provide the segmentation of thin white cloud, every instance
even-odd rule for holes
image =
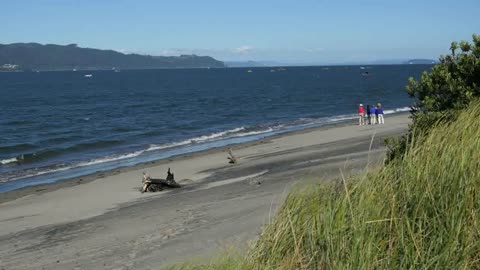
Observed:
[[[115,49],[113,50],[124,54],[128,54],[132,53],[132,51],[128,49]]]
[[[161,49],[153,51],[146,52],[146,54],[154,55],[159,56],[176,56],[184,54],[197,54],[198,49],[180,48],[168,48],[164,49]]]
[[[146,54],[143,50],[137,49],[112,49],[115,51],[125,54]]]
[[[232,50],[234,53],[238,53],[243,54],[247,53],[253,50],[254,48],[252,46],[244,45],[242,46],[241,46]]]
[[[158,54],[161,56],[169,56],[174,55],[178,53],[178,50],[174,49],[165,49],[161,50]]]

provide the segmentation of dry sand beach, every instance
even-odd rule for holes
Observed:
[[[232,146],[234,153],[240,159],[239,164],[231,165],[227,163],[226,147],[183,156],[61,182],[51,185],[32,187],[0,195],[0,269],[156,269],[187,260],[203,260],[230,247],[242,248],[255,239],[262,227],[272,216],[293,184],[337,177],[342,169],[346,174],[361,172],[368,163],[380,163],[384,152],[383,141],[385,137],[400,135],[405,131],[409,122],[408,113],[386,116],[386,126],[355,126],[350,123],[311,129],[277,136],[252,143]],[[186,186],[180,189],[154,193],[141,194],[139,190],[142,171],[147,171],[154,177],[164,178],[169,166],[175,174],[175,179]],[[373,136],[373,148],[369,151]]]

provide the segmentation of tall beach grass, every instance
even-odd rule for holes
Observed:
[[[447,123],[439,123],[426,134],[415,132],[419,136],[408,143],[406,154],[400,159],[394,160],[382,168],[349,179],[341,178],[336,183],[301,187],[291,193],[273,221],[264,230],[255,246],[244,256],[235,255],[225,256],[208,264],[188,264],[177,266],[173,269],[480,269],[480,102],[474,102],[468,109],[460,113],[455,121]]]

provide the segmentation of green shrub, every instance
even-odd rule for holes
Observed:
[[[456,42],[452,42],[451,47],[452,52],[451,55],[440,57],[440,64],[434,66],[430,72],[424,72],[419,83],[412,78],[409,79],[409,83],[406,88],[408,93],[415,101],[413,108],[415,117],[419,113],[442,113],[452,109],[462,109],[469,104],[471,100],[480,95],[480,35],[473,34],[473,46],[469,43],[465,41],[460,42],[461,53],[456,53],[458,46]]]
[[[439,64],[433,67],[431,71],[423,73],[420,82],[410,78],[406,88],[407,92],[415,101],[412,107],[412,115],[413,123],[410,127],[408,133],[400,139],[391,139],[386,142],[388,148],[387,157],[387,163],[396,158],[401,158],[404,153],[406,143],[414,137],[416,132],[427,132],[437,121],[453,121],[458,112],[465,109],[472,100],[480,96],[480,36],[475,34],[472,36],[473,41],[473,45],[465,41],[460,42],[459,46],[456,41],[451,43],[451,55],[441,56]],[[456,53],[460,47],[460,53]]]

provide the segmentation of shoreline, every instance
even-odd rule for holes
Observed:
[[[24,170],[19,170],[16,177],[17,170],[9,171],[7,166],[6,178],[2,178],[0,182],[0,194],[29,187],[46,185],[70,179],[79,179],[93,174],[113,171],[127,167],[131,167],[156,161],[203,151],[235,145],[246,144],[268,138],[275,138],[284,134],[292,134],[296,132],[329,126],[337,126],[350,123],[354,124],[358,116],[350,115],[337,115],[332,118],[322,117],[306,124],[288,125],[278,128],[268,125],[266,130],[256,131],[249,131],[243,126],[228,130],[218,131],[209,135],[196,135],[187,139],[181,139],[177,141],[154,144],[150,142],[144,142],[144,145],[127,151],[113,152],[107,155],[84,159],[80,159],[74,162],[69,162],[69,157],[57,167],[53,165],[44,167],[29,167]],[[2,165],[16,164],[24,159],[20,156],[1,160]],[[386,115],[398,115],[406,112],[407,107],[403,107],[385,111]],[[231,132],[232,136],[222,136]]]
[[[16,192],[10,193],[10,199],[0,204],[0,256],[5,269],[15,268],[21,265],[25,269],[157,269],[193,258],[205,259],[229,247],[244,247],[257,238],[262,226],[269,222],[293,186],[301,188],[303,184],[335,181],[341,174],[347,177],[381,165],[385,156],[384,138],[403,134],[407,129],[411,119],[406,114],[389,116],[385,125],[367,126],[356,126],[354,121],[293,132],[243,144],[230,146],[239,160],[237,164],[228,164],[226,151],[229,147],[218,148],[98,174],[94,174],[78,182],[74,179],[50,185]],[[147,171],[154,177],[163,177],[170,166],[178,183],[190,183],[182,188],[152,193],[140,193],[142,171]]]
[[[4,192],[0,192],[0,204],[26,196],[33,194],[40,194],[57,190],[62,188],[66,188],[88,183],[108,176],[112,176],[134,170],[145,169],[171,162],[213,153],[224,152],[230,148],[234,151],[235,150],[242,147],[248,147],[262,143],[267,143],[277,138],[297,134],[307,133],[316,130],[320,130],[342,126],[353,125],[355,121],[353,120],[346,120],[348,121],[330,124],[317,127],[313,127],[295,131],[291,131],[266,137],[252,141],[241,143],[232,144],[184,154],[175,155],[171,157],[159,159],[154,161],[142,162],[137,165],[120,167],[112,170],[100,171],[77,177],[68,178],[51,183],[33,185]],[[405,114],[403,113],[398,113],[396,115]],[[139,175],[139,179],[141,179],[141,175]]]
[[[357,123],[357,119],[353,119],[340,122],[302,129],[300,130],[290,131],[265,137],[247,142],[230,144],[224,146],[216,147],[184,154],[180,154],[152,161],[142,162],[138,164],[130,166],[125,166],[110,170],[99,171],[84,175],[60,180],[50,183],[27,186],[4,192],[0,192],[0,205],[6,202],[14,200],[31,195],[37,195],[75,186],[84,184],[107,177],[114,176],[119,174],[137,170],[146,169],[172,162],[179,161],[204,155],[225,152],[225,157],[228,149],[236,150],[253,146],[260,144],[270,143],[274,140],[279,138],[312,132],[326,130],[339,127],[349,126],[353,126]],[[388,116],[390,117],[409,115],[409,112],[397,112]],[[141,180],[141,175],[137,178]]]

